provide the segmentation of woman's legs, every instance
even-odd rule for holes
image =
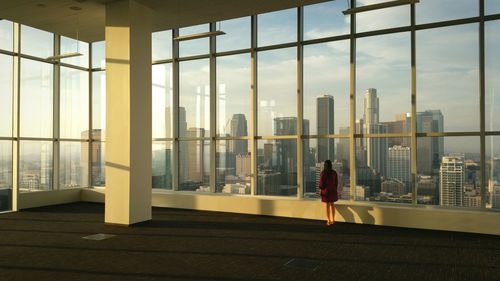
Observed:
[[[328,202],[325,203],[326,209],[327,225],[330,225],[331,224],[330,215],[330,206],[329,208],[330,203]]]
[[[331,213],[331,217],[330,224],[334,224],[335,222],[335,213],[336,209],[334,203],[332,202],[333,203],[329,203],[331,210],[330,215]]]

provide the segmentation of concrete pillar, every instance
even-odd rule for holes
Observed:
[[[133,0],[123,0],[110,3],[106,7],[106,26],[105,30],[106,44],[106,180],[105,207],[105,223],[127,225],[151,220],[151,195],[152,155],[151,151],[152,139],[152,110],[151,85],[152,81],[151,66],[151,9]]]

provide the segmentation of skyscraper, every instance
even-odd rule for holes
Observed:
[[[204,149],[205,147],[205,141],[200,141],[187,141],[186,147],[187,169],[187,180],[195,182],[203,182],[204,171],[205,153]],[[204,137],[206,131],[202,128],[189,128],[187,131],[187,138]]]
[[[405,188],[405,192],[409,192],[411,188],[411,183],[410,174],[411,176],[410,167],[410,147],[402,146],[394,146],[388,148],[388,158],[387,179],[396,179],[400,181],[404,184]]]
[[[244,114],[234,114],[230,122],[230,130],[231,136],[235,137],[246,136],[248,135],[247,128],[247,121]],[[236,155],[246,155],[248,152],[248,147],[247,142],[243,141],[232,140],[228,142],[230,147],[229,151]]]
[[[364,122],[364,129],[362,133],[369,134],[387,133],[387,125],[381,124],[379,121],[379,100],[377,96],[377,90],[373,88],[368,88],[364,97],[364,114],[363,118]],[[384,138],[370,138],[366,140],[365,146],[366,152],[366,161],[368,166],[373,169],[382,176],[386,176],[387,141],[385,138]]]
[[[444,141],[442,137],[422,137],[417,139],[418,154],[417,163],[417,169],[419,173],[429,175],[436,172],[440,167],[439,161],[443,157],[444,151]],[[417,113],[417,132],[443,132],[444,128],[444,118],[440,110],[428,110],[426,111]]]
[[[333,96],[329,95],[324,95],[317,98],[317,135],[323,135],[334,134],[334,100]],[[318,138],[317,162],[322,162],[328,159],[334,162],[335,156],[335,139]]]
[[[440,171],[440,205],[447,206],[463,206],[464,194],[465,168],[464,161],[464,157],[456,156],[444,156],[442,160]]]

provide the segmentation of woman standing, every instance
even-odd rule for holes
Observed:
[[[332,169],[332,163],[329,159],[324,162],[324,167],[322,172],[320,176],[319,187],[321,191],[321,196],[322,202],[325,202],[326,206],[327,225],[331,225],[335,223],[334,219],[335,215],[335,207],[334,202],[338,201],[338,195],[337,191],[338,179],[337,173]]]

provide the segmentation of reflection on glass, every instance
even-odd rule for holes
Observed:
[[[199,39],[195,39],[183,41],[179,41],[179,53],[180,57],[184,57],[188,56],[208,54],[209,50],[209,38],[201,38]],[[200,33],[209,32],[209,24],[201,24],[203,25],[198,25],[179,29],[179,36],[183,36]]]
[[[350,175],[349,158],[349,138],[335,139],[320,138],[322,139],[303,139],[303,151],[304,194],[304,198],[320,198],[319,193],[319,177],[323,167],[324,160],[332,160],[333,168],[337,173],[342,187],[342,194],[340,194],[340,199],[349,200]]]
[[[410,25],[410,5],[405,5],[401,6],[393,7],[358,13],[356,15],[356,32],[362,32],[392,28]],[[356,6],[359,7],[387,2],[387,0],[356,0]]]
[[[411,161],[410,138],[361,138],[356,140],[356,178],[357,182],[355,194],[355,200],[360,201],[370,201],[400,203],[412,203],[411,170]]]
[[[206,137],[210,136],[209,132],[210,124],[210,100],[209,61],[206,59],[192,61],[180,62],[179,67],[180,76],[179,83],[180,90],[179,97],[179,113],[178,117],[179,127],[179,137]]]
[[[225,56],[217,59],[217,132],[218,136],[247,136],[249,131],[251,99],[250,76],[250,58],[248,54],[242,54],[233,56]]]
[[[500,136],[487,136],[486,139],[486,208],[500,209]]]
[[[220,22],[220,30],[227,34],[216,37],[217,43],[217,52],[221,52],[241,49],[245,49],[250,48],[251,32],[251,17],[246,17],[240,18]],[[219,27],[219,25],[216,26]]]
[[[1,122],[0,131],[0,137],[8,137],[12,136],[12,116],[13,98],[12,94],[13,86],[13,57],[1,54],[0,55],[0,118]]]
[[[20,78],[21,82],[20,89],[20,134],[24,137],[52,137],[53,133],[52,125],[53,115],[53,67],[51,64],[43,63],[26,59],[21,59],[21,74]]]
[[[296,140],[288,139],[283,139],[281,140],[258,140],[257,145],[257,169],[258,175],[256,193],[258,195],[289,196],[293,197],[297,195],[297,144]]]
[[[415,4],[416,10],[416,23],[420,24],[432,22],[442,21],[458,19],[462,18],[475,17],[479,16],[479,4],[478,0],[438,0],[440,1],[432,0],[420,0],[420,3]]]
[[[98,68],[105,69],[106,64],[105,59],[105,41],[99,41],[101,42],[96,42],[92,43],[92,68]]]
[[[164,30],[166,31],[154,32],[152,34],[152,59],[153,61],[169,59],[172,58],[172,30]]]
[[[63,37],[62,35],[61,40],[61,46],[60,54],[64,54],[77,52],[82,54],[82,56],[73,57],[69,58],[61,59],[61,62],[69,64],[83,67],[88,68],[89,60],[89,44],[85,42],[76,40],[71,38]]]
[[[398,33],[387,35],[362,38],[357,40],[357,55],[356,86],[358,90],[356,103],[357,107],[357,120],[360,132],[372,134],[377,133],[401,133],[410,131],[411,94],[410,85],[411,72],[410,49],[410,33]]]
[[[61,142],[60,145],[59,178],[59,185],[61,189],[85,187],[88,187],[89,159],[88,143],[84,142]]]
[[[417,31],[416,37],[417,77],[417,112],[440,111],[444,117],[444,131],[479,131],[479,91],[478,24],[468,24],[456,26]],[[417,120],[417,132],[425,132],[429,130],[419,125]]]
[[[348,34],[350,31],[350,17],[342,15],[342,11],[348,9],[347,1],[330,1],[312,5],[304,6],[304,40],[323,38],[333,36]]]
[[[13,23],[9,21],[0,19],[0,49],[11,51],[13,50]]]
[[[65,67],[61,67],[60,86],[60,138],[71,138],[76,139],[84,137],[84,133],[88,138],[88,133],[89,121],[88,117],[89,113],[89,81],[88,83],[89,76],[88,72]]]
[[[19,188],[20,192],[39,191],[53,190],[53,171],[52,173],[53,165],[53,143],[48,141],[20,141],[19,178]]]
[[[54,51],[53,50],[54,40],[53,42],[54,35],[51,33],[30,27],[29,26],[21,25],[21,53],[24,54],[44,58],[48,57],[53,55]]]
[[[153,138],[169,138],[173,137],[172,123],[173,121],[173,109],[172,105],[173,101],[172,74],[172,64],[166,64],[152,65],[152,78],[153,82],[152,89],[153,94],[152,99],[152,110],[153,114],[152,127],[152,134]]]
[[[92,161],[92,186],[98,186],[100,187],[105,186],[105,142],[93,142],[92,145],[91,157]]]
[[[485,15],[497,14],[500,13],[500,2],[497,0],[485,0]]]
[[[417,200],[418,204],[423,204],[438,205],[452,207],[458,207],[479,208],[481,204],[480,188],[481,184],[480,177],[480,146],[479,137],[418,137],[417,142]]]
[[[179,141],[179,191],[210,192],[210,156],[210,141]]]
[[[257,28],[258,32],[257,41],[259,47],[284,43],[297,42],[297,11],[296,7],[291,9],[278,11],[258,15]]]
[[[309,134],[313,135],[320,134],[324,135],[338,133],[339,128],[349,126],[349,72],[350,67],[349,42],[345,41],[338,41],[326,43],[310,45],[304,46],[304,78],[303,85],[304,89],[303,106],[303,113],[304,119],[303,134]],[[307,122],[310,126],[304,126]]]
[[[105,140],[106,116],[106,71],[99,71],[97,72],[92,72],[92,129],[92,138],[99,140]]]
[[[296,134],[296,121],[297,117],[296,102],[296,48],[288,48],[262,52],[259,53],[258,68],[258,135],[287,135]],[[288,127],[277,127],[286,123],[289,123]]]
[[[486,131],[499,131],[500,129],[500,105],[500,55],[498,51],[498,46],[500,46],[500,21],[489,21],[485,23],[485,93],[486,103],[485,111]]]
[[[216,192],[228,194],[250,194],[251,190],[251,158],[249,144],[248,140],[222,140],[216,142]]]
[[[152,144],[152,188],[156,188],[172,190],[172,167],[173,163],[172,142],[164,142],[154,141]]]
[[[0,211],[7,211],[12,209],[12,141],[0,141]]]

